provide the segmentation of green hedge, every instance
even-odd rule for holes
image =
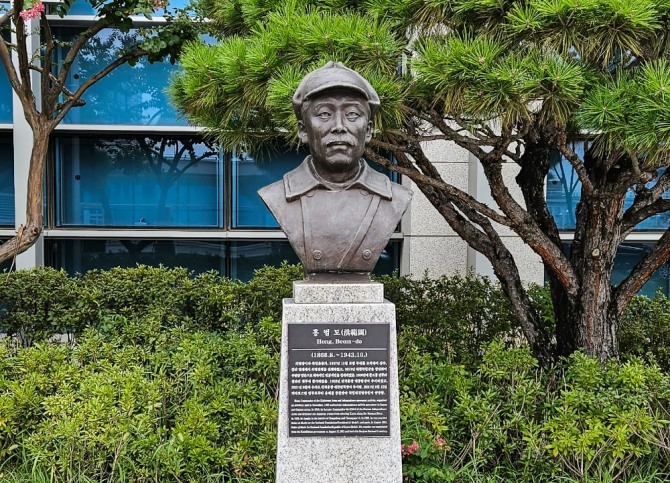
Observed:
[[[133,268],[116,268],[108,271],[94,270],[77,277],[70,277],[63,271],[45,268],[14,272],[0,276],[0,332],[18,338],[22,345],[29,346],[38,341],[45,341],[58,334],[66,334],[71,339],[89,327],[104,325],[111,314],[130,317],[149,312],[163,313],[163,325],[187,325],[197,329],[222,330],[256,324],[265,317],[281,317],[281,299],[292,295],[292,281],[302,278],[302,268],[285,264],[279,268],[265,267],[257,271],[253,280],[247,284],[224,278],[213,272],[192,276],[186,269],[140,266]]]
[[[263,268],[248,285],[209,274],[193,277],[184,271],[142,267],[91,273],[74,279],[59,271],[40,269],[3,276],[0,291],[2,329],[18,336],[0,342],[0,479],[10,482],[208,482],[269,482],[274,480],[281,299],[291,294],[291,281],[302,276],[298,267]],[[636,299],[622,326],[622,346],[631,347],[626,363],[603,366],[578,353],[554,369],[541,369],[517,336],[514,322],[497,286],[477,277],[413,281],[403,278],[385,280],[387,295],[398,304],[403,471],[408,482],[482,481],[669,481],[670,475],[670,377],[657,363],[642,360],[633,354],[659,360],[667,347],[667,337],[650,333],[668,325],[658,317],[670,311],[664,298]],[[75,344],[54,343],[43,340],[66,330],[77,335]],[[644,322],[654,317],[651,328]]]

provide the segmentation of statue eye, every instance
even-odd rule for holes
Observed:
[[[318,113],[317,112],[317,117],[325,121],[325,120],[329,120],[331,117],[331,113],[327,111],[322,111]]]
[[[351,111],[346,114],[346,116],[349,121],[354,121],[361,117],[361,114],[355,111]]]

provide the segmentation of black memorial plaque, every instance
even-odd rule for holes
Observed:
[[[389,436],[389,324],[333,324],[316,323],[312,324],[288,324],[289,374],[289,437],[302,437]]]

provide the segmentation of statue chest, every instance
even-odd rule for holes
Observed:
[[[374,226],[375,216],[379,208],[381,198],[362,189],[354,189],[343,192],[335,192],[317,189],[308,193],[296,201],[300,206],[303,226],[305,257],[309,262],[308,270],[312,269],[318,271],[323,267],[331,267],[335,266],[339,269],[350,271],[370,271],[379,256],[380,248],[366,245],[366,236]]]

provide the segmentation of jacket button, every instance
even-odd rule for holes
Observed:
[[[368,260],[371,258],[372,254],[370,250],[367,249],[363,251],[362,254],[363,259]]]
[[[315,260],[319,260],[322,258],[322,254],[321,250],[317,250],[319,249],[313,251],[313,257]]]

